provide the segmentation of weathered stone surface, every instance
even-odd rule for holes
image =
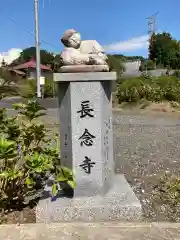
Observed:
[[[114,174],[114,170],[112,134],[112,121],[111,98],[111,85],[109,81],[89,81],[85,82],[72,82],[64,84],[60,84],[59,89],[61,98],[60,99],[60,120],[61,130],[60,134],[61,142],[61,164],[72,169],[75,174],[76,185],[75,194],[77,196],[95,196],[100,193],[102,194],[107,191]]]
[[[168,223],[154,223],[150,224],[140,223],[122,223],[117,222],[99,223],[79,223],[64,223],[42,224],[27,224],[18,226],[14,225],[0,225],[0,240],[6,240],[4,239],[15,240],[26,240],[24,239],[33,240],[47,240],[51,239],[58,240],[80,240],[78,239],[89,240],[91,239],[96,240],[103,240],[107,239],[116,240],[163,240],[170,239],[174,240],[178,240],[180,235],[180,224]]]
[[[94,196],[92,196],[91,191],[88,197],[87,195],[86,189],[81,189],[81,193],[79,196],[75,196],[72,200],[64,197],[58,198],[55,202],[51,202],[50,199],[45,199],[40,201],[36,209],[36,222],[45,222],[49,223],[54,222],[61,222],[65,221],[69,222],[74,221],[86,221],[91,222],[96,221],[96,222],[100,221],[135,220],[141,220],[141,205],[139,201],[136,197],[134,193],[129,185],[123,175],[116,175],[111,184],[111,188],[105,195],[97,194]],[[88,185],[86,185],[87,189],[91,190]]]
[[[72,29],[68,29],[70,30],[65,31],[61,39],[61,41],[64,45],[65,47],[61,54],[60,55],[62,62],[63,66],[76,65],[106,65],[107,67],[107,71],[109,71],[109,69],[106,61],[107,57],[104,50],[100,44],[95,40],[91,40],[81,41],[81,34]]]
[[[116,74],[112,73],[100,73],[100,77],[94,73],[80,73],[78,74],[70,74],[71,79],[68,74],[59,74],[60,81],[59,82],[59,103],[60,107],[59,112],[60,119],[61,161],[62,166],[70,167],[75,174],[76,186],[73,199],[61,198],[52,203],[49,199],[41,200],[37,207],[37,222],[49,221],[103,221],[125,219],[140,219],[141,215],[141,205],[125,179],[123,175],[115,175],[115,166],[113,155],[112,111],[111,84],[111,80],[115,80]],[[70,81],[63,81],[62,78],[70,78]],[[96,79],[87,78],[91,76]]]
[[[54,81],[60,84],[64,82],[80,82],[97,81],[101,82],[106,81],[112,81],[116,79],[116,72],[80,72],[76,73],[54,73]],[[60,92],[59,95],[61,94]]]

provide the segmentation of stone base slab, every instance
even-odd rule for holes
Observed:
[[[17,240],[21,239],[24,240],[26,239],[31,240],[47,240],[51,239],[56,240],[88,240],[92,239],[103,240],[150,240],[169,240],[178,240],[180,235],[180,223],[153,223],[119,222],[115,222],[85,223],[83,222],[69,223],[65,223],[39,224],[21,224],[20,226],[13,224],[0,225],[0,230],[1,234],[0,236],[0,240],[10,239]]]
[[[98,81],[116,81],[117,77],[117,73],[115,72],[102,72],[96,71],[98,72],[93,72],[87,71],[89,72],[85,72],[65,73],[54,73],[53,76],[54,81],[58,83],[66,82],[70,83],[71,82],[81,82]]]
[[[132,221],[141,219],[142,210],[140,202],[135,195],[130,186],[123,175],[116,175],[114,181],[114,185],[110,191],[103,197],[99,196],[87,197],[74,197],[73,199],[65,198],[58,198],[55,202],[51,202],[50,198],[42,200],[38,203],[36,210],[36,222],[42,223],[59,222],[70,222],[74,221],[93,222],[104,221],[127,220],[132,220]]]

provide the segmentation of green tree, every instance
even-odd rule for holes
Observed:
[[[17,87],[16,84],[20,79],[18,76],[12,76],[10,72],[7,68],[1,67],[0,70],[0,99],[3,99],[1,98],[14,95],[18,95],[18,91],[19,92]]]
[[[149,59],[153,61],[156,61],[156,64],[160,66],[173,68],[174,69],[178,69],[180,66],[180,45],[178,41],[174,39],[173,38],[170,33],[164,32],[163,33],[153,34],[150,40],[149,49]]]
[[[147,61],[143,61],[140,66],[139,71],[153,70],[155,68],[155,64],[153,60],[145,60]]]
[[[52,70],[55,72],[58,72],[60,68],[62,65],[62,61],[60,55],[61,54],[58,54],[54,56],[54,58],[53,62],[51,66],[52,66]]]
[[[10,64],[10,66],[11,66],[23,63],[28,61],[33,58],[36,59],[36,48],[34,47],[30,47],[25,49],[21,52],[21,53],[19,57]],[[54,55],[46,50],[42,49],[40,50],[41,64],[47,65],[50,64],[50,65],[52,64],[54,59]]]
[[[116,71],[118,76],[119,77],[124,70],[124,66],[123,68],[122,62],[117,55],[108,55],[108,64],[111,72],[112,71]]]
[[[157,58],[156,42],[156,35],[157,34],[153,33],[150,38],[149,41],[149,59],[153,61]]]

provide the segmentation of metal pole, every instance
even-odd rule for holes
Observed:
[[[38,14],[38,0],[34,0],[34,5],[35,21],[35,33],[36,49],[36,70],[37,86],[37,97],[40,98],[41,98],[41,92],[40,79],[41,75],[40,60],[40,48],[39,35],[39,31]]]

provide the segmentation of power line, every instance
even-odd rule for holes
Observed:
[[[36,71],[37,89],[37,97],[40,98],[41,98],[41,87],[40,83],[41,73],[40,61],[41,63],[40,56],[40,47],[39,34],[39,30],[38,13],[38,8],[39,0],[34,0],[34,14],[35,30],[35,34],[34,34],[25,28],[23,27],[21,27],[23,30],[32,36],[35,37],[36,53]],[[11,17],[7,16],[15,25],[19,25]],[[48,42],[43,41],[41,41],[41,43],[44,42],[44,43],[49,45],[51,46],[53,45],[46,43]]]
[[[34,34],[30,31],[22,26],[19,26],[21,25],[17,23],[12,17],[8,16],[6,16],[9,20],[13,22],[15,25],[19,27],[24,31],[30,35],[35,38],[35,34]],[[55,51],[56,47],[55,46],[49,43],[48,42],[41,39],[39,42],[41,43],[39,44],[43,44],[48,45],[54,49]]]

